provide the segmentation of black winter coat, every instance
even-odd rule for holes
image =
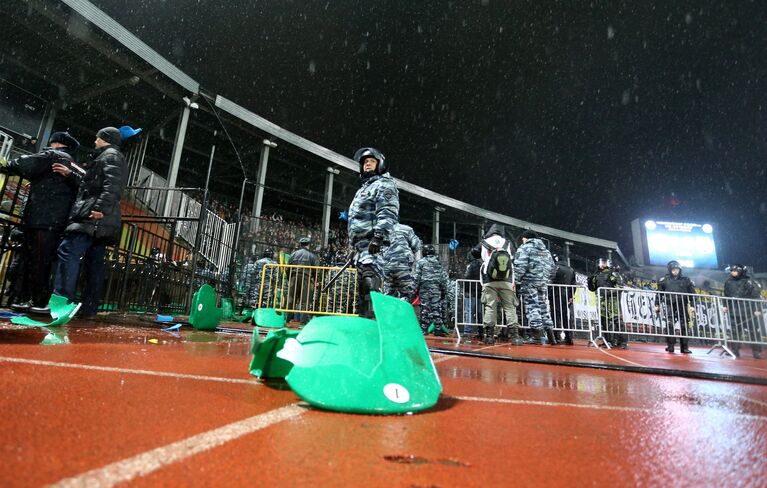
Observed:
[[[77,193],[80,176],[77,170],[72,166],[74,162],[71,156],[66,152],[46,147],[43,151],[33,155],[25,155],[11,161],[1,169],[3,173],[19,176],[30,181],[30,188],[21,223],[28,229],[45,229],[53,231],[62,231],[67,224],[69,213]],[[52,167],[53,163],[59,163],[72,169],[72,173],[67,177],[53,172]]]
[[[85,165],[86,173],[82,178],[75,202],[72,208],[66,231],[84,233],[92,236],[97,239],[112,243],[119,240],[121,225],[121,216],[120,205],[121,193],[126,184],[127,176],[125,159],[121,152],[114,146],[107,146],[97,151],[96,157]],[[90,218],[91,211],[97,211],[105,214],[102,220],[94,220]]]

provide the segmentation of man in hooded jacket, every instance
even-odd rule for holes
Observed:
[[[493,224],[483,237],[481,248],[482,267],[480,277],[482,288],[481,301],[484,307],[483,324],[480,333],[486,343],[495,343],[495,328],[497,324],[497,307],[500,303],[506,317],[508,335],[514,345],[522,345],[518,329],[519,324],[516,309],[518,301],[515,291],[513,266],[511,261],[512,249],[512,241],[507,237],[504,225]]]
[[[51,269],[61,235],[67,223],[67,219],[78,188],[80,179],[84,173],[75,163],[75,158],[79,144],[68,132],[55,132],[50,136],[49,145],[37,154],[22,156],[9,162],[8,165],[0,167],[0,172],[10,175],[16,175],[30,181],[30,189],[22,217],[23,235],[22,260],[22,270],[19,301],[10,307],[18,311],[44,314],[50,312],[47,305],[51,292],[50,281]]]
[[[82,262],[85,267],[87,277],[83,295],[83,306],[80,312],[81,317],[91,317],[96,315],[104,282],[106,246],[119,240],[121,228],[121,216],[120,205],[121,193],[126,184],[127,175],[125,159],[119,149],[122,139],[119,130],[113,127],[106,127],[98,131],[95,143],[94,157],[84,165],[86,172],[81,181],[75,202],[71,210],[64,238],[58,248],[57,254],[59,260],[54,281],[54,292],[74,302]]]

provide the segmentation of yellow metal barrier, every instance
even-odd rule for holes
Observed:
[[[322,289],[339,271],[341,267],[304,266],[280,264],[265,264],[262,270],[260,280],[259,299],[258,303],[281,312],[298,313],[312,315],[336,315],[353,316],[357,315],[356,309],[357,291],[357,269],[346,269],[323,294]]]

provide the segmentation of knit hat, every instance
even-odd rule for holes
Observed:
[[[103,140],[111,145],[119,146],[122,141],[121,133],[117,128],[113,127],[105,127],[97,132],[97,137]]]
[[[533,230],[528,229],[523,232],[522,237],[523,238],[531,239],[533,238],[537,238],[539,237],[537,233]]]
[[[51,135],[48,144],[57,143],[63,144],[68,148],[72,150],[76,150],[79,146],[79,142],[67,132],[63,131],[64,132],[56,132]]]

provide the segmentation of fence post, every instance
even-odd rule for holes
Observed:
[[[202,236],[207,219],[208,190],[206,188],[203,193],[203,201],[200,209],[200,213],[197,230],[195,237],[195,242],[192,251],[192,259],[190,264],[191,276],[187,295],[186,306],[187,310],[191,306],[195,280],[199,249],[201,244]]]
[[[123,311],[125,306],[125,298],[128,282],[128,277],[130,273],[130,266],[137,237],[137,225],[132,223],[128,250],[126,255],[125,266],[123,272],[120,294],[118,299],[117,310],[119,311]]]

